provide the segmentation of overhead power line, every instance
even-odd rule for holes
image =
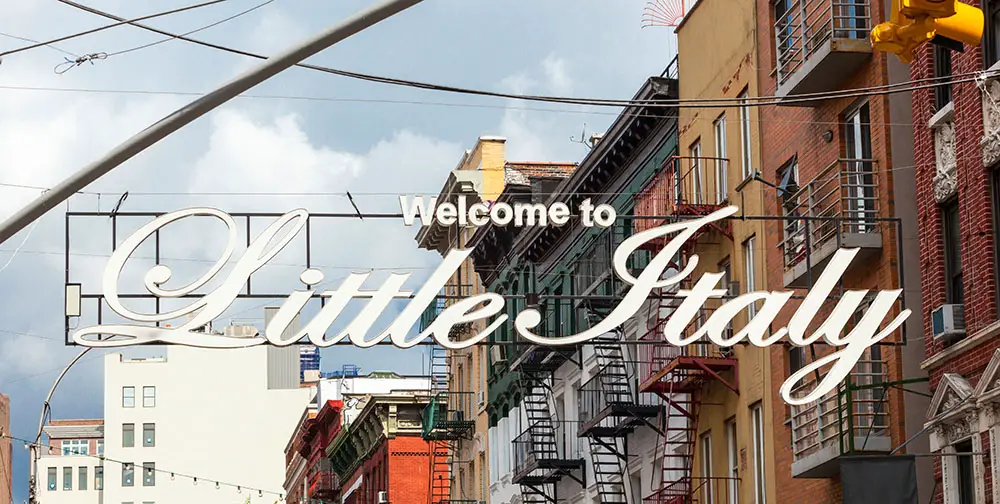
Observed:
[[[53,47],[52,44],[58,43],[102,31],[119,26],[136,22],[174,14],[220,3],[225,2],[230,0],[212,0],[210,1],[157,13],[121,21],[111,24],[41,42],[30,39],[4,34],[6,36],[34,43],[30,45],[6,51],[0,52],[0,57],[14,54],[44,46],[49,46],[66,54],[77,57],[75,54]]]
[[[972,82],[987,75],[986,71],[955,75],[968,77],[968,79],[928,78],[884,85],[850,89],[823,93],[809,93],[790,98],[783,98],[775,96],[761,96],[744,98],[699,98],[667,100],[628,100],[579,98],[509,93],[474,89],[358,73],[305,63],[297,63],[298,67],[360,80],[437,91],[542,102],[615,107],[632,106],[698,108],[720,108],[751,105],[787,105],[842,98],[891,94],[935,87],[952,83]],[[100,16],[129,24],[136,27],[202,46],[230,53],[258,59],[267,59],[267,56],[219,44],[207,42],[153,27],[137,22],[128,22],[122,17],[69,0],[56,0],[66,5]],[[1000,75],[999,71],[992,75]]]

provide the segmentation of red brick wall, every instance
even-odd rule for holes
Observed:
[[[759,108],[762,166],[758,167],[765,180],[776,182],[778,169],[793,157],[797,155],[800,187],[812,180],[846,152],[843,136],[843,114],[866,100],[870,111],[872,153],[879,206],[879,217],[894,217],[893,184],[894,173],[891,149],[889,103],[884,95],[823,101],[815,107],[787,107],[765,106]],[[792,478],[791,467],[793,460],[791,430],[787,424],[789,408],[776,406],[773,417],[776,502],[806,502],[818,504],[839,504],[842,500],[839,478]],[[890,224],[882,224],[883,247],[881,254],[863,264],[855,263],[844,277],[844,288],[885,290],[900,288],[896,228]],[[768,0],[757,0],[758,76],[761,96],[776,95],[777,81],[774,73],[775,49],[772,2]],[[786,290],[783,279],[784,261],[779,245],[783,239],[782,221],[770,221],[766,227],[765,252],[768,289]],[[859,88],[885,85],[889,80],[885,54],[874,53],[864,65],[840,85],[840,89]],[[894,445],[900,445],[905,437],[903,394],[894,390],[887,393],[890,434]],[[771,380],[773,397],[776,405],[783,405],[777,390],[790,374],[785,346],[772,346],[771,351]],[[901,379],[901,355],[897,347],[882,346],[882,355],[887,364],[889,380]],[[765,199],[765,214],[782,215],[777,191],[771,190]],[[797,303],[791,301],[772,325],[776,328],[785,326]],[[882,22],[883,1],[875,0],[871,2],[872,24]],[[818,358],[831,350],[820,345],[815,349]],[[822,138],[827,129],[833,133],[833,141],[827,142]],[[822,312],[814,322],[812,329],[824,318]],[[899,341],[899,334],[888,339]],[[812,360],[807,349],[807,361]]]
[[[0,439],[0,504],[12,504],[11,498],[12,492],[12,443],[6,439]],[[0,431],[10,436],[10,401],[8,396],[0,394]]]
[[[390,460],[389,465],[389,499],[392,504],[424,504],[429,501],[430,481],[430,452],[431,444],[419,437],[411,437],[397,437],[389,441]]]
[[[997,321],[994,252],[995,243],[990,193],[990,167],[983,166],[979,142],[983,135],[983,117],[980,91],[973,82],[952,85],[954,112],[961,247],[965,315],[967,336],[971,336]],[[920,259],[924,305],[925,336],[928,358],[945,350],[945,344],[933,340],[930,321],[932,310],[946,301],[943,235],[940,209],[933,195],[933,180],[936,170],[933,133],[927,124],[934,113],[934,94],[932,89],[913,91],[913,105],[920,244]],[[997,338],[988,338],[980,345],[967,349],[939,366],[929,369],[932,390],[936,388],[943,373],[958,373],[975,386],[1000,342]],[[976,72],[983,68],[982,54],[979,47],[966,47],[965,53],[952,53],[953,74]],[[910,66],[912,79],[933,78],[933,48],[928,45],[921,50],[918,57]],[[987,472],[986,503],[992,500],[989,456],[984,456]],[[935,462],[935,476],[940,482],[941,474],[940,461]],[[984,451],[989,451],[988,437],[983,436]],[[935,501],[941,503],[944,499],[939,488]]]

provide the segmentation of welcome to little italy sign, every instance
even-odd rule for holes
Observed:
[[[284,335],[295,317],[316,292],[305,288],[290,293],[263,332],[250,339],[204,333],[201,328],[228,310],[251,275],[281,251],[305,226],[309,213],[301,208],[291,211],[272,222],[250,245],[218,287],[188,305],[166,313],[138,313],[124,306],[118,294],[119,277],[127,260],[141,244],[161,228],[192,215],[214,217],[228,226],[228,243],[222,256],[199,279],[178,288],[163,287],[171,278],[171,268],[158,264],[146,272],[143,285],[152,294],[163,299],[187,296],[216,277],[231,258],[238,238],[233,216],[213,208],[189,208],[162,215],[141,227],[116,249],[106,265],[102,286],[107,304],[125,319],[146,324],[97,325],[76,330],[72,339],[81,346],[116,347],[154,343],[213,348],[238,348],[263,344],[289,346],[304,339],[321,348],[347,340],[359,347],[370,347],[388,339],[395,346],[407,349],[431,337],[444,348],[461,349],[481,342],[508,320],[503,295],[485,292],[455,301],[444,309],[431,324],[416,336],[408,336],[424,311],[471,253],[470,249],[452,249],[419,291],[414,292],[402,288],[411,274],[393,273],[376,289],[362,288],[370,273],[352,273],[337,288],[317,293],[326,301],[318,313],[293,335]],[[785,403],[796,405],[811,403],[836,388],[869,348],[899,328],[911,312],[905,309],[879,330],[901,293],[901,289],[878,292],[860,320],[846,335],[844,330],[869,291],[846,291],[816,331],[807,335],[807,329],[859,250],[839,249],[785,327],[767,336],[768,327],[793,294],[789,291],[749,292],[724,302],[697,331],[685,338],[684,331],[707,300],[727,294],[718,286],[723,273],[704,273],[691,288],[677,291],[682,300],[662,327],[664,342],[681,347],[705,338],[723,348],[745,341],[764,348],[784,338],[792,345],[805,346],[820,340],[838,349],[791,374],[779,391]],[[692,274],[698,263],[698,255],[691,255],[682,271],[665,276],[670,261],[699,228],[732,215],[739,210],[732,205],[700,218],[667,224],[631,235],[614,251],[612,264],[616,275],[630,287],[619,304],[605,318],[581,333],[547,337],[532,332],[541,323],[541,312],[530,307],[513,317],[513,326],[520,338],[539,345],[558,346],[580,344],[616,329],[640,310],[656,289],[676,285]],[[463,197],[455,204],[400,196],[404,224],[474,225],[561,226],[570,223],[571,213],[566,203],[509,205],[505,203],[467,205]],[[579,221],[584,226],[609,227],[617,218],[612,206],[591,204],[589,199],[580,206]],[[628,257],[645,243],[674,234],[637,276],[626,267]],[[388,327],[371,338],[372,325],[394,299],[409,298],[408,304]],[[366,299],[368,304],[338,334],[325,334],[351,300]],[[830,368],[816,388],[800,398],[791,397],[792,386],[827,364]],[[461,342],[448,338],[453,325],[492,319],[484,330]],[[752,303],[761,304],[754,317],[739,331],[729,337],[725,330],[733,318]],[[318,284],[324,277],[320,270],[307,268],[299,278],[308,288]],[[150,324],[190,316],[188,322],[176,327],[159,327]]]

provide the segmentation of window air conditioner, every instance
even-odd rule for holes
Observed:
[[[379,491],[378,494],[378,503],[381,504],[386,504],[389,502],[388,497],[388,493],[385,491]]]
[[[935,340],[952,341],[960,338],[965,335],[964,310],[964,306],[960,304],[946,304],[940,306],[932,312],[932,322],[933,336]]]
[[[485,395],[485,391],[481,390],[477,392],[477,403],[478,407],[481,407],[485,405],[486,398]]]
[[[503,353],[503,347],[495,345],[490,348],[491,355],[491,359],[492,363],[496,363],[505,361]]]

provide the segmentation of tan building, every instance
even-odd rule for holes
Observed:
[[[433,463],[439,472],[451,471],[451,496],[432,493],[432,503],[449,500],[488,501],[489,457],[487,444],[488,418],[486,411],[486,382],[487,348],[483,345],[448,353],[438,348],[432,349],[432,379],[438,392],[435,400],[446,403],[446,417],[438,419],[441,425],[430,425],[427,430],[448,433],[437,437],[454,437],[458,439],[441,439]],[[504,188],[505,139],[501,137],[480,137],[473,149],[468,150],[448,177],[438,197],[438,202],[457,202],[459,196],[465,196],[468,204],[494,201]],[[416,239],[421,248],[438,251],[442,256],[454,248],[464,248],[474,232],[475,227],[443,226],[436,222],[418,231]],[[459,268],[442,294],[463,297],[484,291],[470,259]],[[429,323],[452,299],[444,298],[430,308],[425,315],[422,325]],[[485,327],[473,326],[452,337],[460,341]],[[474,421],[474,428],[468,432],[460,432],[469,426],[469,421]],[[450,422],[452,428],[441,428]],[[443,474],[433,474],[434,480]]]
[[[647,382],[647,387],[659,387],[662,393],[673,393],[668,402],[668,420],[664,452],[685,452],[690,456],[676,459],[672,476],[665,476],[659,495],[661,502],[688,501],[724,504],[774,502],[774,460],[769,451],[773,441],[771,423],[773,403],[765,378],[770,375],[769,350],[744,344],[725,350],[706,343],[687,346],[666,360],[658,384]],[[727,206],[738,206],[742,215],[762,216],[766,187],[752,180],[760,162],[757,109],[750,107],[680,109],[678,151],[662,172],[661,194],[650,193],[650,197],[659,197],[666,213],[680,218],[702,215]],[[755,20],[752,0],[703,0],[695,4],[677,28],[679,99],[757,97]],[[687,263],[693,255],[699,256],[699,265],[688,281],[707,273],[723,272],[720,288],[729,290],[729,297],[766,288],[764,221],[736,219],[721,222],[690,241],[679,264]],[[688,330],[695,331],[725,299],[709,301]],[[756,309],[752,305],[733,321],[732,331],[740,331]],[[661,309],[661,319],[671,313]]]

